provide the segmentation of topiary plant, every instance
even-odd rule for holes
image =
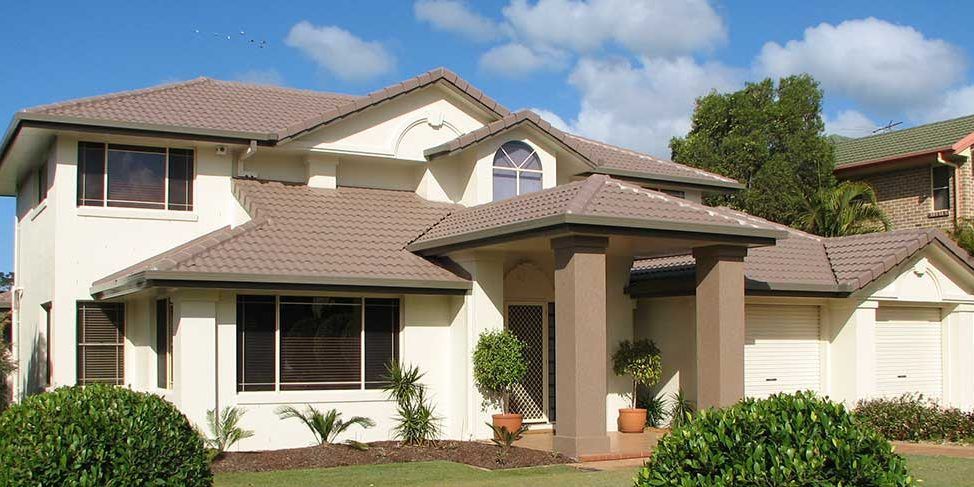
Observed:
[[[480,336],[473,355],[474,367],[474,380],[490,405],[499,405],[505,414],[509,413],[509,399],[510,393],[514,386],[522,381],[527,371],[527,364],[523,355],[526,344],[508,330],[483,332]]]
[[[0,416],[0,485],[102,485],[106,486],[161,485],[207,486],[213,484],[203,440],[184,415],[170,403],[157,396],[108,385],[90,385],[85,387],[62,387],[52,392],[32,396],[11,407]]]
[[[823,485],[902,486],[917,485],[908,473],[905,460],[893,452],[891,445],[874,430],[862,424],[840,404],[816,397],[810,392],[776,395],[764,400],[747,399],[729,409],[701,411],[683,427],[662,438],[648,463],[640,470],[635,481],[635,486],[692,485],[724,486],[729,485]]]
[[[619,348],[613,355],[613,369],[615,374],[619,376],[627,376],[632,379],[631,408],[637,408],[637,389],[640,384],[647,387],[654,385],[659,381],[662,371],[660,352],[653,341],[643,339],[632,342],[626,340],[621,342]]]

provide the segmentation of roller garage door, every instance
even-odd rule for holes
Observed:
[[[819,308],[814,306],[747,305],[746,310],[745,370],[745,396],[762,398],[780,392],[792,392],[800,390],[821,391],[821,351]]]
[[[907,393],[920,393],[929,398],[938,399],[942,398],[943,378],[941,315],[939,308],[880,307],[877,311],[876,326],[876,389],[879,396],[894,397]]]

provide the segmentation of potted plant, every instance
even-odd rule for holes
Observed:
[[[527,365],[523,355],[526,344],[508,330],[502,331],[485,331],[480,336],[473,354],[474,370],[474,379],[485,399],[484,410],[491,406],[499,407],[503,413],[492,415],[493,428],[498,431],[503,427],[509,432],[521,431],[523,417],[520,413],[510,413],[510,394],[514,386],[522,381],[527,371]]]
[[[631,407],[619,409],[619,417],[618,421],[619,431],[625,433],[640,433],[644,431],[647,417],[647,409],[637,408],[637,391],[640,384],[649,388],[658,382],[661,376],[661,363],[660,352],[653,341],[645,340],[639,340],[632,342],[627,340],[620,343],[619,349],[613,354],[613,369],[616,375],[632,377]]]

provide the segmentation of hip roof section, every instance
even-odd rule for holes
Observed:
[[[837,169],[852,165],[857,165],[880,160],[894,159],[898,156],[907,156],[952,149],[953,145],[970,134],[974,133],[974,114],[963,117],[941,121],[900,130],[858,138],[835,138],[835,152]]]

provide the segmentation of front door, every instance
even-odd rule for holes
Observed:
[[[523,414],[525,422],[538,423],[549,422],[549,412],[550,400],[549,387],[553,370],[549,370],[549,358],[553,361],[549,351],[548,303],[512,303],[507,306],[506,320],[508,329],[526,344],[524,355],[527,362],[527,372],[523,381],[515,387],[510,398],[512,411]]]

